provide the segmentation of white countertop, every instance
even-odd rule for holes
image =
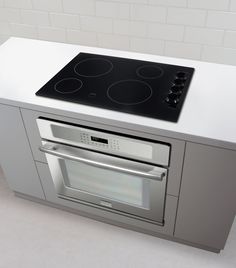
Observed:
[[[0,103],[14,105],[22,107],[32,107],[31,105],[41,106],[73,113],[110,120],[120,121],[125,124],[130,123],[136,126],[151,128],[156,129],[159,134],[164,134],[169,133],[169,136],[179,138],[186,136],[191,137],[197,137],[201,140],[210,139],[214,140],[213,145],[220,146],[223,144],[229,144],[225,147],[236,149],[236,67],[209,63],[144,54],[72,45],[43,41],[19,38],[11,38],[0,47]],[[51,78],[74,57],[80,52],[86,52],[158,62],[172,64],[181,65],[195,68],[195,72],[181,114],[177,123],[175,123],[98,108],[36,96],[35,93]]]

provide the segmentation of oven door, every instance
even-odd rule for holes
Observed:
[[[167,169],[143,163],[92,151],[75,147],[51,142],[43,141],[43,146],[39,149],[46,153],[47,159],[55,188],[56,193],[58,197],[84,203],[93,206],[131,217],[162,224],[164,224],[164,210],[166,190],[166,185]]]

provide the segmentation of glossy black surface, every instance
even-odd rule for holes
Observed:
[[[129,113],[175,122],[178,120],[191,80],[194,70],[193,68],[136,60],[84,53],[80,53],[39,90],[36,95],[93,106]]]

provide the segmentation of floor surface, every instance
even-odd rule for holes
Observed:
[[[109,225],[53,208],[42,205],[16,197],[9,189],[2,174],[0,174],[0,268],[75,268],[145,268],[236,268],[236,219],[231,230],[225,249],[219,254],[209,252],[161,239]]]

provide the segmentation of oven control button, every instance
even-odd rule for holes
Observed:
[[[110,148],[113,150],[119,150],[120,149],[119,146],[119,141],[114,139],[115,140],[111,140],[110,144]]]

